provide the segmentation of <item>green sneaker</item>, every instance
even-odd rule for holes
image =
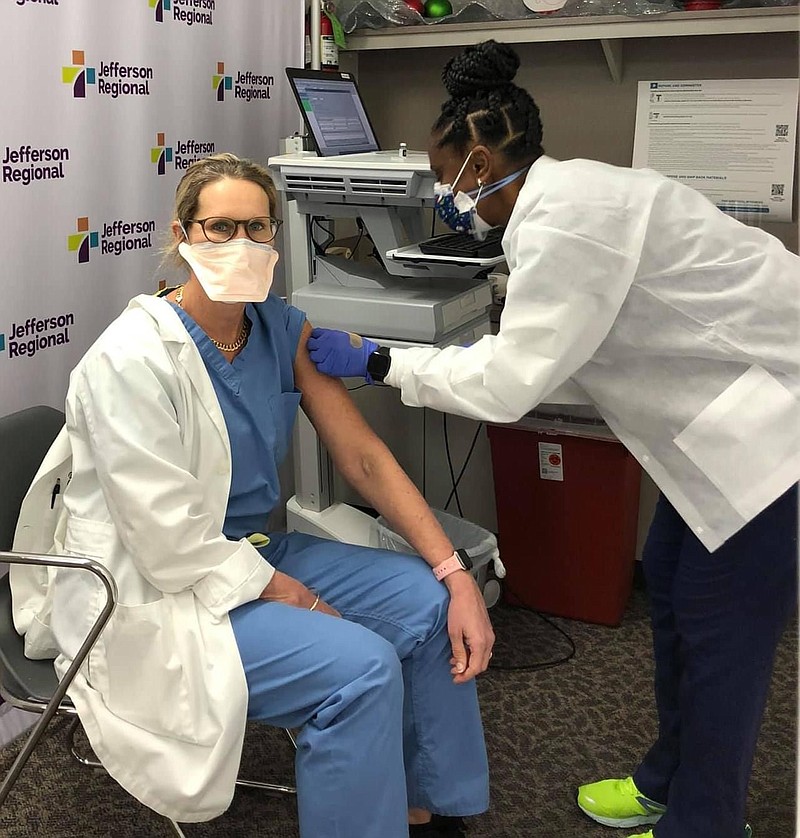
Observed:
[[[633,777],[622,779],[610,779],[580,786],[578,790],[577,801],[579,808],[592,819],[606,826],[625,828],[656,823],[666,810],[666,806],[642,795],[634,784]]]
[[[648,832],[636,835],[630,836],[628,838],[655,838],[653,831],[649,830]],[[746,824],[744,830],[744,838],[752,838],[752,830],[749,824]]]

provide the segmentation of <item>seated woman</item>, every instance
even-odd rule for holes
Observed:
[[[69,692],[96,754],[113,777],[147,806],[178,821],[202,821],[223,813],[232,799],[247,718],[300,730],[296,762],[300,831],[303,838],[399,838],[462,834],[460,818],[488,807],[488,772],[474,677],[487,667],[494,638],[479,588],[453,558],[453,547],[416,489],[355,408],[341,383],[317,372],[305,349],[311,328],[301,312],[268,293],[275,263],[276,193],[267,170],[229,154],[218,154],[190,165],[176,191],[174,256],[191,267],[186,283],[160,297],[138,295],[92,346],[70,376],[66,426],[44,462],[25,504],[40,504],[41,532],[24,535],[25,545],[100,558],[117,580],[119,605]],[[302,406],[344,477],[418,550],[419,557],[364,548],[293,533],[264,535],[268,515],[279,500],[278,467],[287,451],[298,405]],[[63,673],[102,606],[104,596],[90,574],[61,570],[44,579],[24,568],[14,568],[15,621],[31,656],[57,654],[57,671]],[[65,487],[51,515],[51,490],[57,474]]]

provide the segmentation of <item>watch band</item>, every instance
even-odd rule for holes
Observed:
[[[367,360],[367,373],[371,376],[374,381],[383,382],[391,367],[391,362],[390,349],[387,347],[378,347],[378,349],[370,354]]]
[[[444,561],[432,568],[432,572],[437,580],[441,581],[446,577],[454,572],[461,570],[469,571],[472,566],[472,562],[465,550],[456,550],[454,554]]]

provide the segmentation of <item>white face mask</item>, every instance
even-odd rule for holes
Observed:
[[[210,300],[225,302],[264,302],[272,285],[274,268],[279,258],[277,251],[268,244],[257,243],[245,238],[235,238],[223,243],[203,242],[190,245],[186,242],[181,242],[178,248],[180,254],[188,263]]]

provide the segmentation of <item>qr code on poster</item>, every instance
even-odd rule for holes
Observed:
[[[788,137],[789,129],[789,124],[776,124],[775,131],[775,136],[779,138],[784,138]]]
[[[771,195],[774,197],[782,197],[784,194],[784,184],[771,184]]]

